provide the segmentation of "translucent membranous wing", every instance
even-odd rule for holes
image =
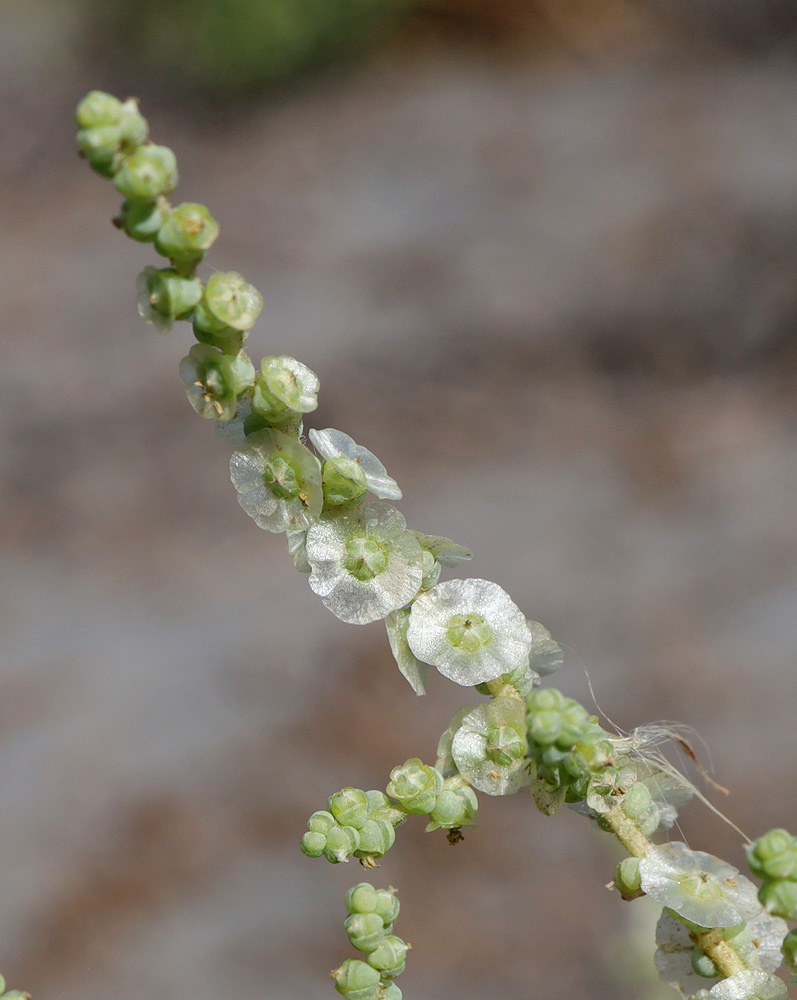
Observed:
[[[549,630],[539,623],[531,620],[526,621],[532,637],[532,644],[530,652],[529,668],[542,677],[550,675],[561,667],[564,661],[564,655],[562,649],[552,638]]]
[[[430,672],[430,666],[417,660],[410,648],[406,639],[407,628],[410,614],[409,609],[402,608],[391,613],[385,619],[385,623],[390,647],[400,671],[417,695],[425,695],[427,688]]]
[[[428,535],[414,529],[414,533],[422,547],[431,553],[435,559],[447,568],[453,568],[463,561],[471,560],[474,552],[444,536]]]
[[[692,922],[704,927],[730,927],[743,923],[759,914],[762,908],[758,900],[755,886],[734,867],[709,853],[691,850],[680,841],[652,847],[640,861],[641,888],[649,896]]]
[[[316,450],[343,475],[348,475],[363,483],[367,489],[381,499],[401,500],[402,492],[395,480],[388,475],[384,465],[369,450],[358,444],[348,435],[332,427],[322,430],[309,430],[309,437]]]

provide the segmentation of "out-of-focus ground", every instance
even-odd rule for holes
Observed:
[[[426,699],[416,699],[392,663],[382,626],[346,627],[328,614],[291,566],[280,538],[260,532],[238,507],[226,473],[228,449],[187,405],[175,369],[191,340],[186,326],[164,339],[135,316],[134,274],[154,256],[109,227],[117,196],[72,153],[70,108],[90,86],[143,94],[154,136],[179,153],[180,199],[206,201],[223,226],[210,262],[241,271],[263,291],[266,307],[250,341],[251,353],[293,353],[321,375],[322,403],[308,425],[341,427],[375,451],[402,485],[410,524],[470,544],[478,556],[466,573],[498,581],[566,646],[569,661],[556,682],[583,700],[592,697],[620,728],[664,717],[695,725],[710,747],[717,779],[733,791],[717,803],[748,833],[797,824],[794,778],[797,701],[797,288],[797,65],[789,3],[611,5],[598,19],[574,3],[428,6],[365,56],[256,95],[191,104],[184,90],[142,72],[135,53],[97,44],[88,5],[5,3],[0,38],[2,233],[0,688],[0,969],[38,1000],[295,1000],[334,996],[326,972],[351,953],[342,928],[344,890],[363,876],[358,867],[307,861],[297,850],[306,817],[342,784],[383,788],[391,767],[414,754],[433,761],[437,737],[460,704],[478,700],[437,676]],[[655,906],[627,905],[605,889],[617,856],[608,839],[571,812],[546,820],[522,797],[481,801],[480,825],[456,848],[408,823],[375,879],[400,888],[403,911],[396,930],[415,945],[400,983],[408,998],[581,997],[636,1000],[661,996],[650,972]],[[682,817],[688,842],[742,864],[739,837],[695,803]]]

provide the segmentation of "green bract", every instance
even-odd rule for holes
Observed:
[[[395,977],[401,974],[405,968],[405,962],[408,945],[400,938],[394,935],[386,935],[368,955],[367,960],[368,964],[379,971],[383,977]]]
[[[529,785],[531,779],[529,763],[525,756],[528,747],[525,730],[525,704],[518,699],[511,697],[499,697],[465,715],[458,730],[453,738],[451,751],[454,763],[462,776],[477,789],[491,795],[512,794]]]
[[[122,102],[112,95],[95,90],[88,93],[79,103],[76,110],[76,118],[79,126],[84,129],[98,126],[117,125],[122,115]]]
[[[444,779],[443,786],[437,797],[434,808],[429,814],[429,822],[426,828],[426,832],[431,832],[439,828],[450,829],[456,829],[474,825],[474,817],[478,807],[477,797],[465,778],[460,775],[455,775]]]
[[[80,129],[77,135],[78,146],[92,168],[100,175],[110,178],[118,171],[124,158],[124,154],[121,150],[122,138],[121,128],[116,124]]]
[[[797,879],[797,838],[784,829],[778,828],[766,833],[747,848],[748,863],[752,872],[759,877],[771,879],[778,878]]]
[[[278,424],[295,421],[297,415],[313,411],[317,408],[318,402],[317,396],[320,384],[316,375],[306,366],[290,356],[271,356],[262,358],[261,372],[256,379],[252,402],[253,410],[263,416],[269,423]]]
[[[155,241],[155,249],[164,256],[176,261],[185,262],[198,262],[219,235],[219,225],[203,204],[183,203],[174,208],[159,228]]]
[[[392,769],[389,783],[386,790],[388,795],[399,802],[404,810],[410,813],[421,814],[430,813],[435,807],[437,797],[443,786],[443,776],[434,768],[424,764],[419,758],[411,758],[403,764]]]
[[[414,655],[423,662],[436,666],[443,675],[462,685],[473,685],[496,678],[527,662],[531,645],[531,635],[524,616],[506,593],[497,584],[480,579],[446,581],[419,595],[413,604],[407,634],[407,642]]]
[[[229,421],[236,414],[238,396],[254,381],[254,367],[245,355],[231,356],[205,344],[196,344],[190,349],[189,354],[180,363],[179,369],[180,377],[184,384],[189,401],[198,414],[203,417]]]
[[[318,431],[311,428],[309,435],[311,442],[319,453],[339,474],[348,479],[361,489],[366,489],[381,499],[398,500],[402,498],[402,493],[397,484],[387,473],[383,464],[367,449],[359,445],[348,435],[333,428]]]
[[[369,810],[367,798],[364,790],[348,787],[333,794],[328,801],[328,809],[337,822],[344,826],[348,825],[360,829],[367,819]]]
[[[797,920],[797,880],[777,880],[766,881],[759,891],[759,899],[767,910],[774,915],[789,920]]]
[[[176,157],[168,147],[149,144],[139,148],[123,160],[113,179],[114,186],[125,198],[151,200],[160,195],[166,195],[176,187],[178,180]]]
[[[163,221],[163,211],[158,200],[150,201],[126,200],[123,204],[119,215],[113,222],[133,239],[140,242],[149,242],[154,240]]]
[[[693,851],[680,841],[652,847],[640,861],[641,887],[645,893],[687,919],[703,927],[732,927],[759,915],[761,911],[754,885],[729,864],[705,852]]]
[[[341,620],[356,624],[363,624],[384,618],[410,601],[418,591],[422,576],[422,555],[420,547],[412,534],[406,530],[406,522],[398,510],[376,500],[356,510],[326,514],[307,531],[306,554],[312,570],[309,580],[310,588],[320,596],[326,607]]]
[[[380,980],[380,973],[365,962],[355,959],[347,959],[332,973],[336,990],[350,1000],[375,1000]]]
[[[316,457],[296,438],[272,429],[255,432],[247,438],[247,445],[234,452],[230,462],[231,479],[238,493],[238,502],[261,528],[273,532],[298,531],[308,527],[321,512],[322,500],[320,477],[320,465]]]
[[[406,636],[410,613],[409,609],[400,608],[384,618],[390,647],[400,671],[417,695],[425,695],[429,677],[429,666],[419,661],[410,650]]]
[[[202,282],[197,278],[180,276],[173,268],[157,269],[148,265],[139,275],[137,280],[138,296],[138,311],[142,318],[163,333],[169,332],[174,320],[188,317],[202,295]]]
[[[367,954],[373,951],[385,936],[385,926],[381,917],[375,912],[369,913],[355,913],[348,916],[344,925],[351,944],[355,948]]]
[[[237,272],[215,272],[207,281],[203,303],[211,315],[222,325],[242,331],[249,330],[254,324],[262,308],[263,303],[260,293]]]

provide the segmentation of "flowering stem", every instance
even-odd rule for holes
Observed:
[[[690,937],[711,959],[716,967],[723,977],[729,977],[745,970],[747,966],[733,946],[724,937],[721,929],[713,928],[700,933],[691,933]]]
[[[651,841],[643,834],[634,820],[627,815],[619,805],[605,815],[604,820],[618,839],[633,857],[641,858],[645,856],[652,845]]]

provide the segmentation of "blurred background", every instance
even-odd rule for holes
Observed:
[[[266,307],[250,339],[251,355],[293,353],[321,375],[321,405],[309,425],[341,427],[378,454],[404,489],[410,525],[472,546],[477,558],[464,573],[498,581],[568,649],[558,685],[604,711],[619,728],[667,717],[695,725],[709,746],[717,780],[733,791],[717,804],[752,837],[775,825],[797,826],[794,789],[797,609],[797,25],[793,0],[83,0],[3,0],[0,10],[2,285],[0,671],[0,970],[39,1000],[321,1000],[335,995],[326,973],[352,953],[342,929],[344,891],[362,871],[302,858],[297,843],[307,818],[339,786],[384,787],[390,768],[411,755],[433,762],[438,735],[469,694],[436,676],[426,699],[417,699],[393,666],[382,626],[346,627],[328,614],[291,566],[280,538],[260,532],[238,507],[227,474],[228,449],[187,405],[175,368],[192,340],[182,324],[164,338],[136,317],[134,276],[154,255],[109,227],[119,199],[74,153],[73,105],[90,88],[140,97],[155,140],[173,146],[181,167],[178,200],[205,201],[223,226],[210,263],[240,271],[263,291]],[[544,819],[524,796],[498,801],[481,797],[480,826],[455,848],[410,822],[374,878],[401,891],[400,935],[416,945],[400,984],[409,1000],[492,996],[660,1000],[652,969],[654,905],[626,905],[605,889],[618,857],[609,839],[572,812]],[[741,865],[740,837],[696,803],[683,813],[683,838]]]

